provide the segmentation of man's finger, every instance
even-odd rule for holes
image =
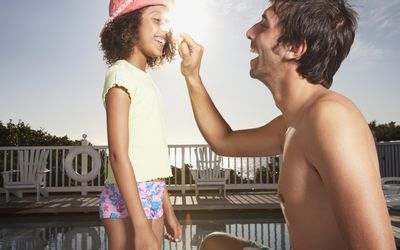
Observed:
[[[190,51],[187,43],[183,41],[180,45],[179,48],[179,53],[182,59],[184,59],[190,56]]]
[[[178,34],[182,37],[182,38],[184,42],[186,42],[189,46],[198,45],[190,35],[186,33],[182,32]]]
[[[178,50],[179,55],[182,60],[183,58],[183,56],[181,50],[181,45],[179,45]]]

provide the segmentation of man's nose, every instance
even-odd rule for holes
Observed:
[[[254,30],[255,25],[253,25],[246,33],[246,37],[250,40],[254,39],[255,35]]]

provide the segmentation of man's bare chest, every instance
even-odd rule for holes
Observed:
[[[305,143],[303,142],[304,138],[301,137],[294,128],[289,128],[286,133],[283,150],[282,161],[280,166],[278,186],[278,190],[284,201],[289,201],[296,203],[306,198],[305,195],[312,195],[311,189],[322,184],[318,173],[308,160],[304,152],[304,147]]]

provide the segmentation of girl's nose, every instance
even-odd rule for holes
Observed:
[[[171,27],[169,23],[170,22],[162,22],[160,25],[160,29],[165,32],[170,32],[168,31],[172,28]]]

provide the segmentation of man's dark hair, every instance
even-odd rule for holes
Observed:
[[[121,59],[127,59],[133,51],[134,46],[138,39],[139,28],[141,23],[142,15],[143,11],[146,7],[128,13],[116,18],[112,21],[107,23],[103,28],[100,34],[100,47],[104,54],[104,60],[110,65]],[[147,65],[152,68],[156,67],[162,64],[166,61],[171,62],[175,56],[176,48],[176,44],[172,38],[172,34],[170,31],[167,35],[167,40],[164,47],[162,57],[147,57]]]
[[[305,42],[307,45],[307,49],[303,56],[297,61],[298,65],[297,72],[311,83],[320,84],[328,88],[332,85],[333,77],[348,54],[355,38],[355,32],[357,28],[358,15],[347,2],[346,0],[270,0],[272,9],[278,17],[281,30],[281,35],[278,40],[278,44],[298,46]]]

